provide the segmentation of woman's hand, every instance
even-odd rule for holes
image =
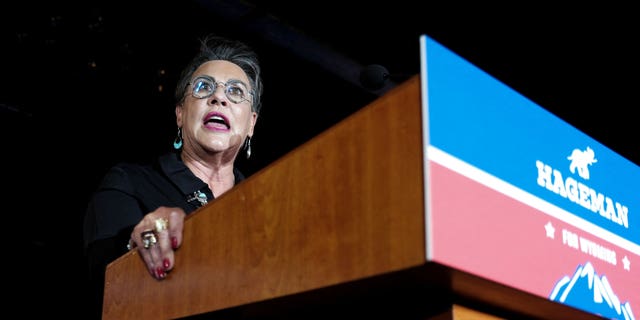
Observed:
[[[158,280],[164,279],[169,271],[173,269],[175,261],[174,258],[174,251],[181,245],[182,239],[182,233],[186,214],[181,208],[175,207],[160,207],[154,211],[147,214],[134,228],[131,234],[129,245],[130,249],[137,248],[141,257],[146,264],[151,275]]]

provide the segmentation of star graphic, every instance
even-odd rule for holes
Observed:
[[[550,238],[554,239],[555,228],[552,226],[551,222],[549,222],[545,225],[546,235],[549,239]]]
[[[622,260],[623,264],[623,268],[626,270],[630,271],[630,261],[626,255],[625,255],[623,259]]]

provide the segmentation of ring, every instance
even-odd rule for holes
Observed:
[[[157,243],[157,239],[155,234],[153,230],[149,230],[141,233],[142,242],[145,249],[149,249],[149,248]]]
[[[168,220],[164,218],[160,218],[155,220],[155,229],[157,233],[159,233],[167,229],[168,229]]]

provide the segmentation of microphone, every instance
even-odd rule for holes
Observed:
[[[384,66],[377,64],[372,64],[366,66],[362,68],[359,79],[362,86],[370,90],[377,90],[383,88],[391,77],[389,72]]]

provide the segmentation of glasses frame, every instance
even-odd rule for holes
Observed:
[[[204,76],[199,76],[190,81],[189,84],[192,88],[191,90],[191,94],[194,98],[199,99],[205,99],[213,95],[221,84],[223,86],[225,95],[229,101],[235,104],[239,104],[245,102],[245,101],[250,102],[252,101],[246,96],[250,94],[253,98],[253,93],[249,90],[244,82],[237,80],[230,80],[226,82],[216,81],[214,77],[203,75]],[[196,94],[196,88],[195,84],[202,80],[203,80],[211,84],[213,88],[209,94],[205,95],[200,95]],[[238,100],[231,95],[230,89],[234,87],[238,87],[245,93],[242,98]]]

